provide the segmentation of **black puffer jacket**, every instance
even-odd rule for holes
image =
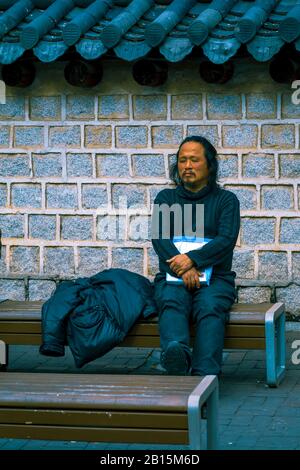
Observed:
[[[124,269],[110,268],[88,278],[80,278],[74,281],[65,281],[59,285],[49,300],[45,302],[42,308],[42,343],[39,353],[50,356],[64,356],[64,345],[69,344],[77,367],[81,367],[85,364],[103,355],[122,341],[140,315],[146,317],[156,314],[156,308],[153,297],[152,286],[149,280],[142,276]]]

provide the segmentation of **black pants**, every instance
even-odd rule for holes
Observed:
[[[222,358],[222,352],[224,345],[225,324],[229,310],[237,296],[233,282],[220,278],[214,278],[209,286],[203,286],[191,292],[183,285],[166,284],[165,276],[158,275],[155,280],[154,288],[155,298],[159,313],[159,326],[161,347],[164,352],[170,340],[180,342],[191,359],[192,375],[216,375],[221,372]],[[195,340],[192,357],[189,346],[191,319],[195,326]]]

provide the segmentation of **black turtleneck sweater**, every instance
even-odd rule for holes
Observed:
[[[184,217],[184,208],[185,204],[192,204],[192,228],[194,232],[196,227],[195,222],[196,204],[204,204],[204,238],[213,239],[201,248],[190,251],[185,254],[194,262],[194,266],[201,269],[209,266],[213,266],[213,272],[212,276],[223,277],[228,277],[234,281],[235,273],[231,271],[233,251],[238,236],[240,225],[240,217],[239,202],[235,194],[227,190],[222,189],[218,187],[213,190],[209,185],[196,192],[192,192],[181,186],[179,186],[174,189],[163,189],[156,197],[154,203],[154,212],[162,204],[166,204],[171,207],[174,204],[180,204],[182,211],[182,217]],[[170,233],[170,239],[162,239],[162,229],[164,222],[161,216],[159,227],[159,237],[152,240],[153,247],[159,258],[159,268],[161,273],[169,272],[172,276],[176,275],[171,270],[166,260],[180,253],[179,252],[172,241],[174,234],[174,217],[171,216]]]

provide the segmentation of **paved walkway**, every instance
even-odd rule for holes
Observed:
[[[283,383],[276,389],[267,387],[265,383],[265,363],[263,351],[232,351],[224,354],[223,374],[220,385],[220,414],[219,425],[221,449],[300,449],[300,365],[294,365],[291,360],[292,354],[291,344],[295,340],[300,340],[300,329],[287,332],[287,375]],[[10,371],[99,373],[163,374],[159,364],[159,351],[151,349],[129,348],[116,348],[103,357],[86,366],[79,371],[75,367],[69,350],[64,358],[49,358],[39,355],[37,347],[27,346],[15,346],[10,349]],[[126,444],[96,443],[65,441],[45,441],[6,439],[0,439],[0,450],[65,449],[121,450],[132,449],[154,450],[167,449],[171,450],[188,449],[187,446],[169,446]]]

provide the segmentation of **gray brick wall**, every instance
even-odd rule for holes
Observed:
[[[170,71],[168,83],[156,89],[142,88],[129,79],[121,82],[115,73],[104,79],[102,89],[74,92],[60,80],[57,68],[52,68],[58,79],[49,90],[46,80],[40,84],[38,95],[26,90],[10,91],[6,105],[0,105],[0,228],[3,236],[0,263],[0,298],[43,300],[50,296],[58,280],[90,275],[109,267],[125,267],[153,279],[158,269],[158,262],[147,233],[142,231],[151,214],[151,206],[157,193],[163,189],[172,186],[168,176],[178,145],[186,135],[199,134],[208,138],[218,149],[220,184],[237,195],[241,205],[241,230],[233,260],[233,269],[237,272],[238,301],[243,302],[257,302],[284,300],[290,313],[300,315],[300,188],[299,107],[291,102],[291,91],[287,85],[270,84],[267,65],[254,72],[255,80],[244,81],[247,70],[242,67],[233,80],[224,85],[207,85],[181,65],[177,72]],[[127,197],[130,211],[128,215],[116,214],[120,197]],[[130,65],[125,66],[127,75],[131,77]]]

